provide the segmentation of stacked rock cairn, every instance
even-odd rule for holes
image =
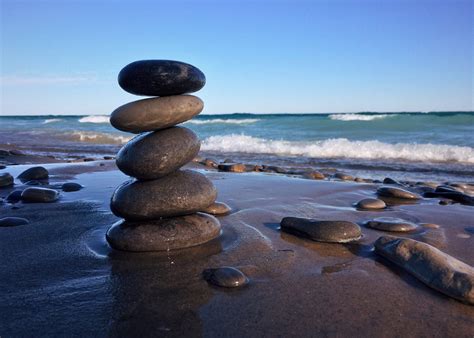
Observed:
[[[118,108],[111,114],[110,123],[119,130],[139,134],[122,147],[117,155],[116,164],[121,171],[134,178],[117,187],[111,199],[111,209],[114,214],[124,219],[112,225],[106,236],[108,242],[115,249],[135,252],[175,250],[202,244],[219,236],[221,228],[219,221],[209,214],[200,212],[215,203],[217,192],[212,182],[201,173],[181,168],[198,154],[200,147],[200,142],[196,134],[189,129],[176,125],[186,121],[199,114],[203,108],[203,103],[198,97],[184,94],[200,90],[205,84],[205,76],[200,70],[191,65],[177,61],[159,60],[144,60],[131,63],[120,71],[118,81],[121,88],[132,94],[153,97],[131,102]]]

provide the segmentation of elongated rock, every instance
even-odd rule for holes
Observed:
[[[203,278],[209,283],[216,286],[230,288],[235,288],[244,286],[248,284],[249,280],[246,275],[239,270],[233,267],[221,267],[219,268],[211,269],[207,269],[203,271]]]
[[[59,192],[53,189],[45,188],[33,187],[29,187],[24,190],[21,194],[21,200],[25,202],[36,203],[49,203],[57,201],[59,198]]]
[[[189,129],[182,127],[173,127],[159,131],[140,134],[126,144],[119,152],[117,156],[116,163],[119,169],[126,174],[144,180],[156,179],[175,171],[193,159],[198,154],[200,147],[200,141],[194,132]]]
[[[371,210],[383,209],[387,207],[384,201],[377,199],[371,198],[367,198],[360,201],[356,204],[356,207],[360,209]]]
[[[408,232],[416,230],[418,227],[417,225],[411,222],[402,219],[391,217],[380,217],[366,222],[365,225],[371,228],[384,231],[401,232]]]
[[[35,166],[37,167],[32,167],[28,169],[21,173],[18,177],[23,183],[26,182],[33,180],[37,180],[48,179],[49,175],[49,173],[47,169],[41,166]]]
[[[428,244],[405,238],[398,238],[390,236],[382,236],[375,243],[375,252],[399,266],[411,274],[430,287],[439,291],[446,295],[472,305],[474,305],[474,268],[463,262],[443,252]]]
[[[177,96],[172,96],[144,99],[128,103],[120,107],[113,111],[110,117],[110,123],[117,129],[127,132],[137,133],[158,130],[170,127],[189,120],[200,113],[204,106],[202,100],[195,96],[189,95],[179,95]]]
[[[111,210],[116,216],[124,218],[128,220],[151,220],[166,217],[179,216],[194,213],[205,209],[210,205],[215,202],[217,192],[212,182],[203,175],[197,172],[189,170],[180,170],[161,178],[155,180],[145,181],[130,180],[124,183],[115,190],[111,200]]]
[[[382,187],[377,190],[377,194],[380,196],[392,198],[404,199],[413,200],[417,200],[421,198],[418,194],[399,188],[391,187]]]
[[[13,176],[8,173],[1,173],[0,176],[0,188],[5,187],[6,187],[10,186],[14,184],[14,180]]]

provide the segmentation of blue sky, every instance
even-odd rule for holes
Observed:
[[[374,0],[282,1],[81,1],[77,0],[43,1],[21,1],[1,0],[1,114],[108,114],[119,105],[141,98],[123,92],[117,84],[116,77],[121,68],[130,62],[141,59],[176,59],[196,65],[206,74],[207,84],[197,95],[204,99],[207,114],[240,112],[267,113],[314,113],[323,112],[473,110],[473,1]]]

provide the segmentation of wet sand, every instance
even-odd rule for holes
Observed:
[[[355,244],[318,243],[281,232],[278,223],[285,216],[307,217],[325,220],[344,220],[362,223],[377,216],[398,217],[416,223],[436,223],[439,229],[424,227],[420,231],[395,235],[425,241],[472,266],[474,261],[473,207],[456,204],[444,206],[438,204],[438,199],[424,199],[414,204],[392,205],[384,211],[358,211],[352,205],[363,198],[374,197],[378,184],[310,180],[265,173],[225,173],[201,169],[215,184],[219,192],[218,200],[232,207],[233,213],[219,218],[224,229],[221,237],[206,245],[177,252],[153,253],[125,253],[112,250],[105,241],[105,232],[117,219],[109,210],[108,202],[113,190],[127,177],[114,168],[113,160],[78,164],[48,164],[51,185],[73,180],[86,187],[78,192],[62,193],[59,202],[48,204],[0,204],[1,217],[13,216],[29,218],[31,224],[0,229],[0,263],[3,300],[0,304],[0,336],[66,335],[97,336],[264,336],[273,337],[328,336],[387,336],[474,337],[474,308],[431,289],[401,269],[374,254],[373,243],[379,237],[388,233],[362,226],[364,237]],[[201,276],[202,270],[221,266],[238,266],[251,280],[243,289],[229,290],[210,286]],[[0,171],[16,176],[29,166],[16,165]],[[4,198],[10,189],[1,189],[0,196]]]

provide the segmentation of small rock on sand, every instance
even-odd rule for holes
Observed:
[[[338,172],[338,173],[335,174],[334,177],[341,180],[348,181],[354,181],[354,177],[353,177],[350,175],[343,173]]]
[[[9,151],[1,149],[0,150],[0,157],[6,157],[10,155]]]
[[[383,180],[383,184],[395,184],[399,185],[400,183],[397,181],[389,177],[387,177]]]
[[[474,268],[428,244],[410,239],[406,238],[398,238],[390,236],[382,236],[375,243],[375,252],[380,255],[399,266],[411,274],[430,287],[439,291],[446,295],[472,305],[474,305]]]
[[[33,180],[39,180],[48,179],[49,175],[49,174],[46,168],[39,166],[36,167],[33,167],[26,170],[21,173],[18,177],[18,180],[19,178],[21,182],[27,182]]]
[[[1,174],[0,175],[0,188],[4,187],[8,187],[14,184],[14,180],[13,176],[8,173],[3,173]]]
[[[421,198],[418,194],[410,192],[406,190],[400,188],[390,187],[381,187],[377,190],[377,194],[380,196],[392,198],[404,199],[413,200],[417,200]]]
[[[222,268],[211,269],[207,269],[203,271],[203,278],[209,283],[216,286],[230,288],[234,288],[241,287],[248,284],[249,280],[244,273],[237,269],[233,267],[220,267]]]
[[[14,190],[5,198],[6,202],[11,203],[16,203],[20,201],[21,199],[22,190]]]
[[[59,192],[53,189],[46,188],[32,187],[24,189],[21,195],[21,200],[25,202],[36,203],[49,203],[57,201],[59,197]]]
[[[217,162],[211,159],[207,158],[200,162],[200,163],[208,167],[217,168],[218,164],[216,163]]]
[[[0,227],[10,227],[24,225],[28,224],[29,222],[27,219],[18,217],[5,217],[0,219]]]
[[[413,223],[399,218],[389,217],[379,217],[365,223],[366,226],[375,229],[384,231],[397,232],[408,232],[416,230],[419,227]]]
[[[318,171],[310,171],[312,172],[305,173],[303,176],[304,178],[316,180],[323,180],[325,177],[326,176],[322,173]]]
[[[84,187],[80,184],[75,182],[67,182],[62,185],[61,188],[64,192],[72,192],[81,190]]]
[[[218,165],[218,169],[222,171],[229,172],[235,172],[240,173],[248,171],[245,164],[237,163],[222,163]]]
[[[367,198],[360,201],[356,204],[356,207],[360,209],[373,210],[383,209],[387,207],[386,206],[385,202],[379,199],[369,198]]]
[[[216,202],[214,203],[202,211],[209,214],[216,215],[226,215],[230,213],[231,212],[231,208],[226,204],[222,202]]]

